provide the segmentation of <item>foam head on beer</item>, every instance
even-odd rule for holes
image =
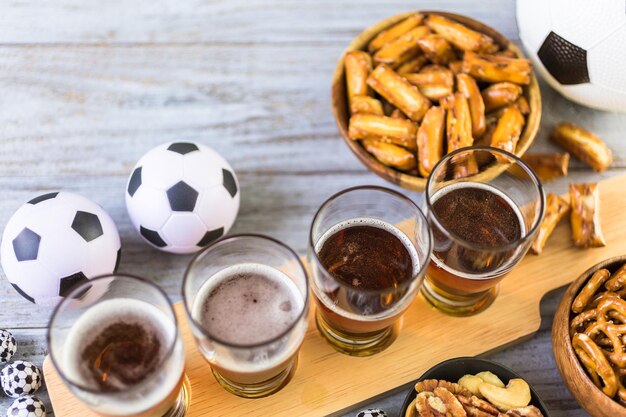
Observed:
[[[158,308],[146,302],[134,299],[119,298],[102,301],[86,310],[71,327],[64,344],[63,355],[64,372],[68,379],[82,387],[86,387],[95,395],[107,395],[106,415],[129,415],[151,409],[169,397],[178,393],[183,375],[184,363],[184,355],[171,355],[171,349],[182,349],[182,344],[176,341],[177,331],[171,319]],[[135,391],[135,396],[127,397]]]

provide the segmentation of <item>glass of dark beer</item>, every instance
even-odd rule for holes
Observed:
[[[544,216],[545,198],[540,181],[529,167],[513,154],[495,148],[485,147],[462,148],[447,155],[436,165],[428,179],[425,195],[425,200],[433,236],[433,251],[422,290],[423,295],[434,306],[449,314],[462,316],[475,314],[487,308],[496,298],[499,283],[510,270],[523,258],[534,239]],[[465,170],[471,161],[472,170]]]
[[[308,257],[313,277],[312,287],[317,305],[316,322],[320,334],[338,351],[355,356],[369,356],[384,350],[394,341],[401,326],[401,316],[414,299],[421,284],[431,251],[431,237],[426,218],[422,212],[410,199],[390,189],[373,186],[363,186],[345,190],[331,197],[320,207],[313,220],[310,232]]]
[[[184,347],[173,308],[165,293],[155,283],[136,277],[117,274],[92,279],[75,287],[55,309],[49,323],[48,344],[51,358],[58,373],[70,390],[93,411],[103,416],[151,417],[156,416],[178,417],[186,415],[190,396],[190,387],[184,371],[185,361]]]
[[[222,387],[233,394],[247,398],[263,397],[275,393],[287,384],[296,370],[299,350],[307,330],[309,305],[307,273],[297,254],[281,242],[261,235],[235,235],[215,242],[196,255],[186,272],[183,284],[184,303],[199,350],[208,362],[215,378]]]

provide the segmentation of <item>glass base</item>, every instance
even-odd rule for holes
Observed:
[[[351,356],[364,357],[376,354],[386,349],[394,342],[397,337],[402,324],[402,318],[398,319],[393,325],[375,334],[360,335],[350,334],[337,330],[330,326],[321,316],[317,310],[316,315],[316,323],[318,330],[324,339],[336,350],[340,352]]]
[[[427,301],[439,310],[449,315],[456,316],[469,316],[477,314],[488,308],[493,302],[497,296],[499,289],[498,285],[484,292],[479,293],[466,296],[455,295],[445,291],[435,285],[427,277],[422,285],[421,292]]]
[[[294,359],[290,365],[278,375],[268,380],[255,384],[240,384],[225,377],[211,367],[212,372],[217,381],[226,391],[243,398],[259,398],[271,395],[282,389],[292,378],[296,370],[298,362],[298,355],[296,354]]]
[[[183,379],[183,383],[178,397],[175,405],[162,417],[182,417],[186,415],[191,401],[191,389],[190,382],[186,374]]]

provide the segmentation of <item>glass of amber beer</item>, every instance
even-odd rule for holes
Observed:
[[[337,351],[354,356],[370,356],[388,347],[396,337],[401,326],[401,317],[415,297],[424,275],[431,249],[431,237],[426,218],[420,209],[408,198],[390,189],[372,186],[363,186],[345,190],[331,197],[320,207],[313,220],[310,231],[308,257],[313,276],[312,288],[317,305],[316,321],[319,332]]]
[[[425,201],[433,236],[433,251],[422,290],[423,295],[434,306],[451,315],[473,315],[487,308],[496,298],[499,283],[510,270],[523,258],[533,241],[544,216],[545,198],[540,181],[529,167],[513,154],[495,148],[485,147],[471,147],[461,149],[446,155],[434,168],[427,181]]]
[[[263,397],[275,393],[287,384],[296,370],[299,350],[307,330],[309,305],[308,275],[297,254],[284,244],[268,236],[251,235],[235,235],[219,240],[196,255],[186,272],[183,284],[184,303],[199,350],[209,363],[214,376],[220,385],[229,392],[245,398]]]
[[[165,293],[155,283],[136,277],[117,274],[92,279],[75,287],[55,309],[49,324],[48,343],[51,358],[58,373],[70,390],[92,410],[102,416],[151,417],[157,416],[178,417],[186,415],[190,396],[189,383],[184,372],[185,355],[175,313]]]

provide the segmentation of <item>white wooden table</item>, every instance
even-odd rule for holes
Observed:
[[[160,0],[108,0],[104,2],[81,0],[5,0],[0,3],[0,219],[2,226],[20,205],[42,192],[64,189],[80,193],[100,203],[118,223],[123,242],[122,271],[148,276],[163,286],[175,301],[179,299],[180,280],[189,257],[161,254],[147,247],[133,230],[124,207],[124,183],[133,165],[144,152],[162,142],[181,139],[201,141],[215,148],[229,160],[238,173],[242,189],[241,211],[233,232],[258,232],[278,237],[304,255],[309,223],[317,207],[331,194],[343,188],[360,184],[386,184],[358,162],[339,138],[331,115],[329,94],[331,74],[341,51],[360,30],[387,16],[412,9],[440,9],[465,14],[488,23],[512,39],[517,39],[513,0],[462,1],[284,0]],[[541,305],[544,322],[539,333],[524,343],[488,356],[520,372],[533,384],[556,417],[587,415],[572,399],[562,383],[551,354],[550,339],[551,319],[562,290],[548,296]],[[546,139],[548,130],[559,120],[576,121],[601,135],[613,149],[616,160],[611,170],[601,175],[593,174],[576,160],[572,162],[570,178],[547,185],[549,190],[563,192],[569,181],[596,180],[626,171],[626,146],[621,139],[626,116],[589,110],[566,101],[543,84],[544,113],[542,127],[533,150],[553,149]],[[18,296],[4,278],[0,282],[0,327],[12,330],[20,346],[17,356],[41,364],[46,351],[45,334],[50,311],[33,305]],[[394,416],[400,405],[403,393],[381,403]],[[11,402],[0,396],[0,414]],[[44,389],[36,394],[48,401]]]

